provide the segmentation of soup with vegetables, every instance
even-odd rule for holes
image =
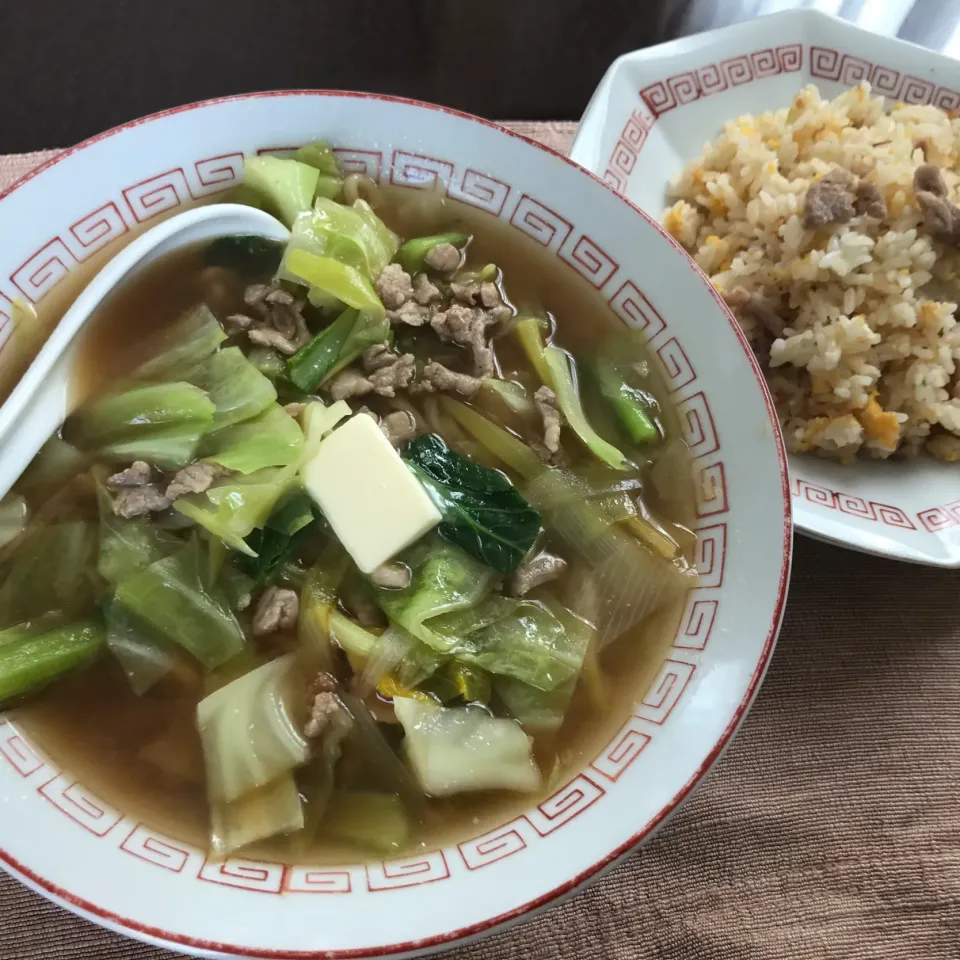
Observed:
[[[90,324],[74,379],[76,409],[0,506],[0,698],[45,750],[101,795],[155,826],[225,854],[252,849],[280,858],[375,857],[476,834],[486,822],[535,803],[600,748],[657,667],[680,604],[694,581],[691,465],[644,338],[617,324],[592,290],[533,242],[486,215],[435,196],[344,176],[329,148],[318,142],[289,159],[248,158],[242,199],[277,213],[293,230],[285,247],[253,237],[228,237],[168,256],[116,294]]]

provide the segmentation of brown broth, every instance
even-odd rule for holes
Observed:
[[[207,843],[207,813],[202,756],[194,721],[196,704],[204,696],[200,675],[164,679],[141,698],[133,694],[113,657],[106,657],[91,668],[52,687],[17,712],[17,718],[34,741],[51,759],[100,797],[153,828],[202,847]],[[400,235],[408,237],[458,227],[474,235],[468,252],[471,266],[495,261],[502,269],[507,293],[516,305],[538,305],[557,317],[557,343],[574,352],[588,347],[605,333],[618,329],[620,323],[594,289],[535,242],[489,216],[458,204],[439,205],[436,198],[413,191],[393,190],[377,210]],[[204,276],[198,249],[187,249],[156,263],[110,299],[92,322],[82,342],[73,384],[77,401],[93,397],[143,359],[148,334],[161,328],[202,297],[211,275]],[[653,678],[675,631],[680,605],[662,612],[604,650],[600,660],[607,689],[605,710],[598,712],[579,689],[563,726],[551,743],[537,743],[547,793],[590,761],[613,736]],[[502,793],[462,796],[429,803],[425,819],[410,848],[432,848],[473,836],[520,813],[540,797]],[[251,855],[328,862],[358,859],[358,850],[324,841],[306,852],[292,853],[289,840],[274,840],[251,849]],[[217,315],[242,308],[242,284],[227,291]],[[693,503],[662,505],[672,521],[689,524]],[[658,393],[670,431],[676,433],[676,417],[664,393]],[[496,345],[501,365],[511,363],[510,342]]]

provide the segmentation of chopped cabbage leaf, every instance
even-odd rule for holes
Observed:
[[[101,447],[127,440],[135,440],[152,430],[159,428],[185,428],[208,429],[213,425],[216,408],[214,403],[200,387],[186,381],[158,384],[139,384],[99,399],[78,412],[75,419],[76,439],[80,445],[89,448]]]
[[[146,429],[132,437],[105,445],[94,451],[97,458],[110,463],[127,464],[135,460],[142,460],[151,463],[161,469],[178,470],[192,463],[196,458],[204,430],[192,424],[164,428]]]
[[[211,801],[233,802],[251,791],[264,786],[306,762],[310,756],[310,747],[295,724],[294,697],[306,693],[297,681],[295,655],[288,654],[269,662],[213,692],[197,705],[197,720],[204,754],[208,795]]]
[[[244,540],[255,528],[263,528],[280,499],[291,491],[297,484],[292,467],[263,469],[212,487],[204,493],[185,496],[175,500],[174,509],[207,529],[232,549],[252,557],[258,555]]]
[[[184,648],[209,669],[214,669],[238,654],[245,646],[244,634],[232,611],[204,587],[201,579],[199,548],[194,540],[174,553],[151,564],[133,576],[123,580],[117,587],[116,598],[129,611],[163,636]]]
[[[239,348],[231,347],[213,354],[190,372],[187,379],[205,390],[214,406],[212,421],[207,432],[216,432],[261,414],[277,399],[277,392],[272,383],[247,359]]]
[[[83,520],[26,530],[22,544],[13,555],[0,591],[0,624],[10,624],[24,621],[57,609],[63,616],[78,617],[88,613],[92,608],[94,584],[88,572],[96,563],[97,535],[94,525]]]
[[[503,597],[491,598],[476,608],[451,614],[428,621],[426,627],[449,641],[453,655],[458,659],[494,674],[513,677],[541,690],[550,691],[575,679],[579,675],[592,633],[590,626],[549,601],[527,600],[515,602]],[[478,613],[476,622],[470,623],[470,614]],[[501,615],[495,618],[498,608]]]
[[[211,849],[216,855],[225,856],[259,841],[275,836],[296,833],[305,827],[303,806],[292,772],[287,771],[269,783],[248,792],[231,802],[211,802]]]
[[[199,304],[186,312],[173,324],[163,332],[156,345],[156,355],[136,369],[133,375],[134,380],[178,380],[211,354],[227,339],[227,335],[211,310],[204,304]]]
[[[249,419],[226,428],[208,438],[204,450],[204,459],[230,470],[245,474],[250,474],[267,467],[282,467],[299,461],[303,447],[304,435],[296,420],[274,402],[261,413]]]
[[[495,679],[493,686],[496,693],[509,713],[518,721],[527,733],[535,736],[555,733],[561,726],[576,686],[576,680],[571,680],[549,691],[545,691],[510,677],[503,676]]]
[[[310,210],[320,172],[314,167],[293,159],[285,159],[269,156],[258,156],[244,158],[244,180],[287,227],[291,227],[300,213]]]
[[[142,695],[164,676],[174,670],[177,662],[176,657],[170,647],[153,636],[147,627],[115,600],[110,602],[106,610],[106,644],[120,664],[133,691],[138,695]]]
[[[337,178],[343,178],[343,169],[334,151],[326,141],[319,140],[304,145],[297,149],[293,155],[293,159],[301,163],[306,164],[317,169],[322,176]]]
[[[402,800],[396,795],[361,791],[335,792],[331,797],[321,827],[324,835],[383,854],[396,854],[404,848],[410,838],[411,824]]]
[[[376,589],[378,602],[390,618],[436,651],[445,654],[454,647],[454,639],[433,631],[426,622],[433,617],[476,605],[486,593],[495,574],[493,570],[453,544],[437,536],[422,538],[397,558],[409,567],[412,574],[409,586],[401,590]]]
[[[414,699],[397,697],[394,701],[394,710],[405,731],[404,750],[424,791],[429,795],[439,797],[470,791],[497,789],[530,792],[538,790],[541,782],[540,774],[531,754],[530,744],[524,731],[512,720],[492,717],[481,707],[446,708]]]

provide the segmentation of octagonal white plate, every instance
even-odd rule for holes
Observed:
[[[815,11],[791,11],[678,40],[621,57],[609,68],[584,114],[571,156],[658,220],[663,215],[665,185],[719,133],[725,120],[787,105],[802,86],[814,82],[828,98],[865,79],[889,100],[933,104],[948,109],[960,107],[960,62],[899,40],[881,37]],[[790,456],[794,523],[801,532],[861,551],[944,567],[960,567],[960,464],[944,464],[925,457],[909,462],[864,462],[848,467],[811,457]]]

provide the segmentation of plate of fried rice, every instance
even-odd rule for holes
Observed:
[[[791,11],[622,56],[609,68],[585,114],[571,155],[655,218],[694,260],[737,321],[766,379],[790,456],[794,520],[798,530],[860,550],[936,566],[960,566],[960,63],[906,43],[877,36],[814,11]]]

